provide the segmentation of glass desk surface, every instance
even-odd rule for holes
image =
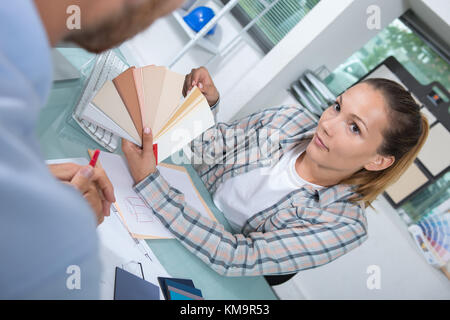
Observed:
[[[37,133],[43,155],[46,160],[66,158],[88,157],[87,149],[100,149],[106,152],[80,128],[71,117],[74,107],[78,100],[95,60],[95,55],[78,48],[60,48],[58,49],[81,73],[81,79],[55,82],[53,86],[46,105],[41,111],[37,128]],[[277,299],[276,295],[262,276],[250,277],[222,277],[185,248],[178,240],[171,239],[169,240],[147,240],[148,244],[163,266],[172,277],[192,279],[196,287],[202,290],[204,297],[209,300],[214,299],[259,299],[264,300]],[[214,205],[211,196],[191,165],[184,165],[188,171],[198,190],[220,223],[224,225],[227,230],[231,230],[224,216]],[[121,153],[120,149],[115,153]]]

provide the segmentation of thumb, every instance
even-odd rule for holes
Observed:
[[[71,184],[83,194],[88,191],[91,178],[94,176],[94,169],[91,165],[88,165],[81,167],[72,179]]]
[[[147,127],[143,129],[142,145],[144,155],[145,154],[152,153],[153,151],[153,134],[151,129]]]

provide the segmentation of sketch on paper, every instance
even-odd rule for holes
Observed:
[[[126,197],[126,203],[128,210],[128,212],[136,218],[136,222],[140,223],[144,223],[153,222],[154,218],[153,214],[151,210],[140,197]]]

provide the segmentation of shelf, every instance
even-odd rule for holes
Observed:
[[[183,17],[189,12],[187,12],[182,9],[177,9],[179,10],[175,10],[172,14],[175,19],[189,37],[191,41],[192,40],[196,37],[197,33],[192,30],[187,24],[184,20]],[[199,39],[196,42],[197,45],[210,52],[213,54],[215,54],[219,53],[219,46],[209,39],[208,40],[209,35]]]
[[[215,16],[197,33],[192,30],[186,23],[182,17],[189,12],[182,9],[177,10],[172,14],[176,21],[182,28],[187,35],[189,36],[190,40],[176,56],[172,60],[169,67],[171,67],[195,45],[199,45],[216,56],[221,52],[218,44],[211,40],[216,39],[216,42],[220,42],[217,33],[220,29],[218,25],[215,35],[208,38],[207,34],[218,22],[221,19],[235,7],[238,4],[239,0],[230,0],[227,4],[221,7],[214,5],[213,10],[215,9]],[[197,7],[198,2],[196,2],[191,8]]]

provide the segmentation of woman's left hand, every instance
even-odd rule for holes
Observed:
[[[142,138],[142,148],[125,139],[122,139],[122,150],[127,160],[130,171],[135,183],[139,183],[145,178],[156,171],[156,162],[155,157],[153,151],[153,136],[151,130],[148,128],[144,128]]]

